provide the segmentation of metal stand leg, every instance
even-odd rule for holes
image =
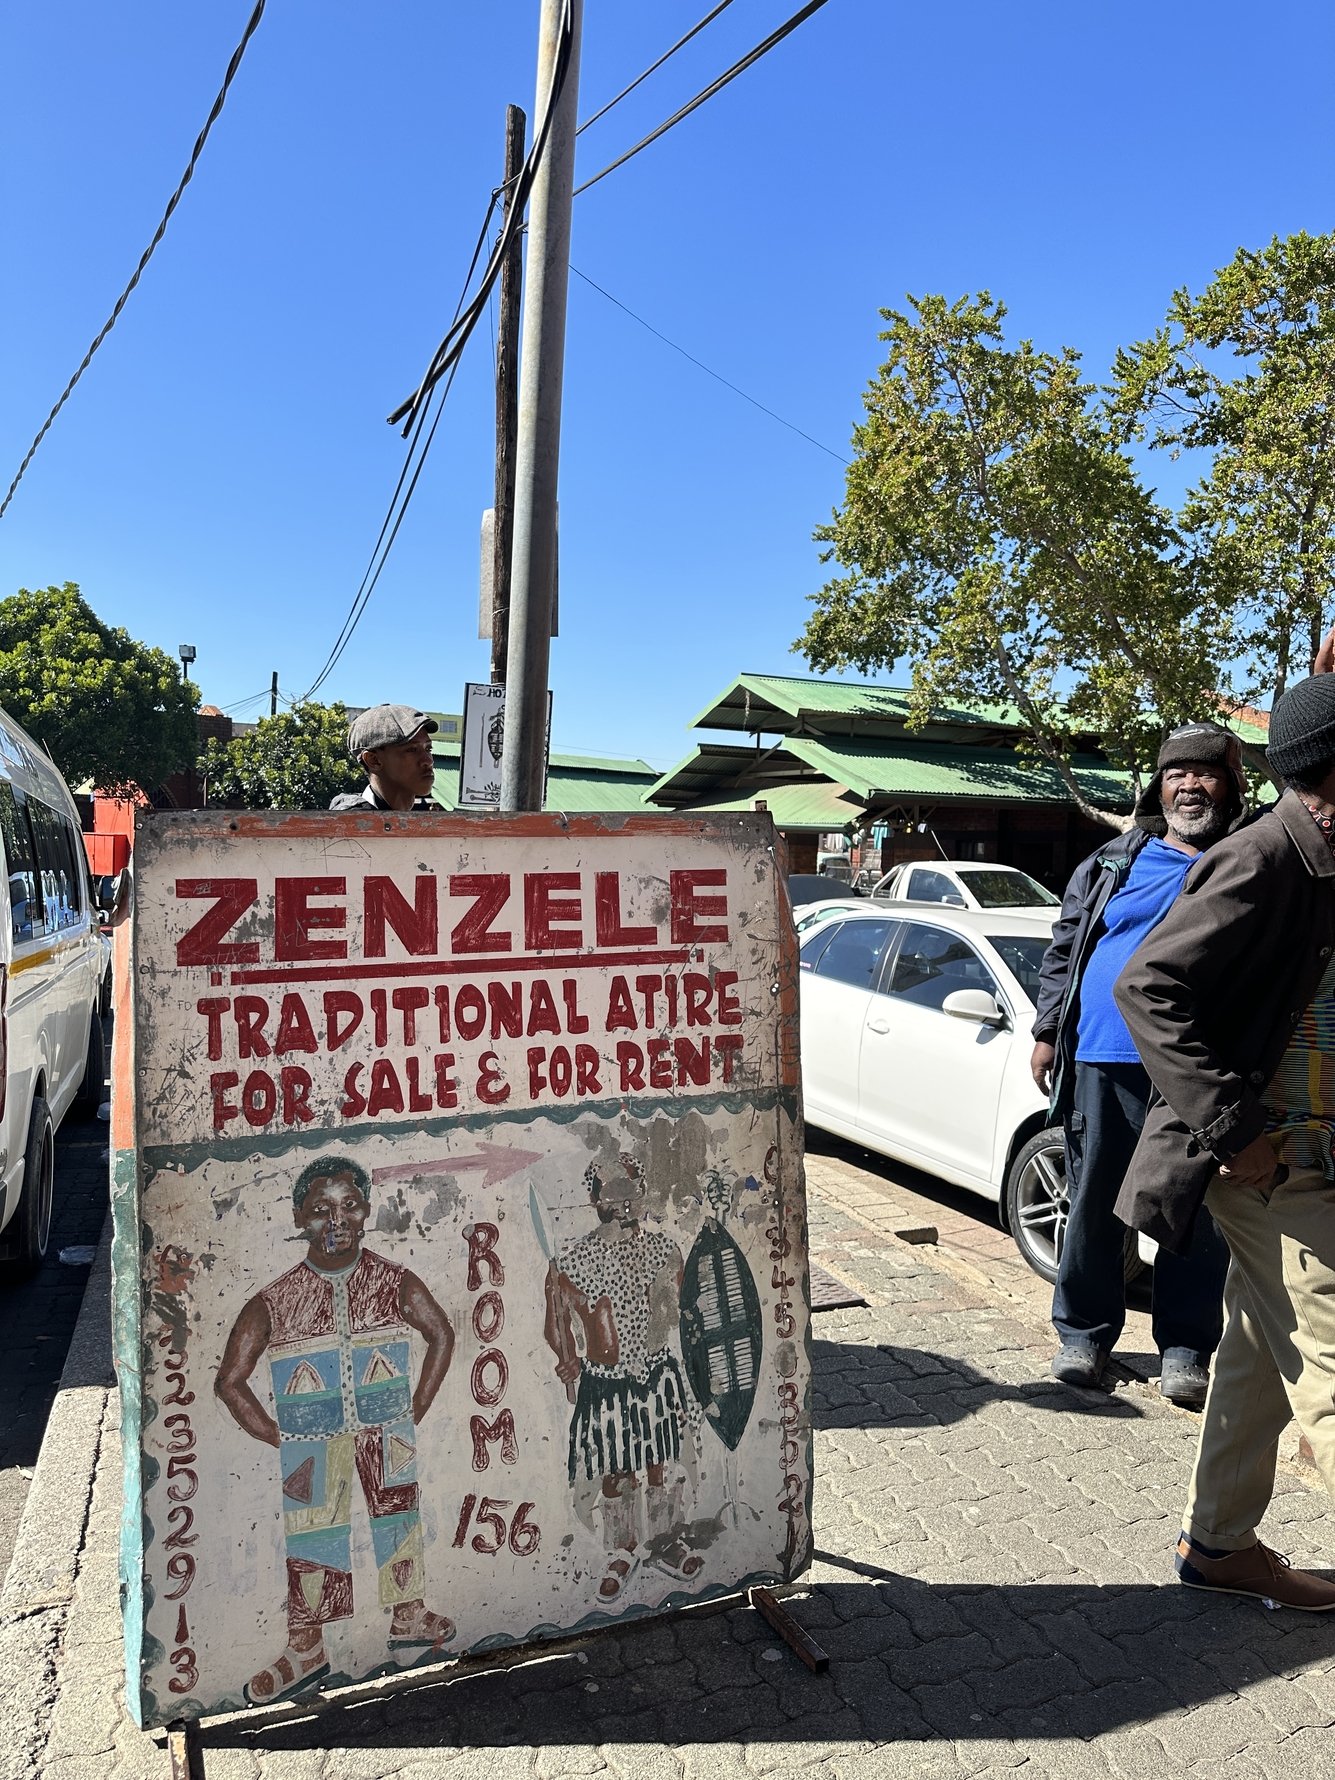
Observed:
[[[828,1671],[830,1659],[827,1654],[798,1624],[780,1603],[769,1589],[754,1586],[749,1593],[750,1603],[812,1672],[818,1674]]]
[[[198,1740],[198,1728],[194,1722],[178,1721],[167,1730],[167,1745],[171,1763],[171,1780],[205,1780],[204,1772],[203,1753]]]

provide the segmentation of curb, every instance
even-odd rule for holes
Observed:
[[[19,1524],[9,1569],[0,1594],[0,1670],[7,1678],[0,1705],[0,1780],[29,1780],[37,1766],[58,1688],[57,1663],[83,1552],[85,1530],[108,1404],[114,1385],[110,1337],[110,1219],[107,1215]]]

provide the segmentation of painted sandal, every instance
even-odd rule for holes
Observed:
[[[602,1604],[612,1604],[621,1598],[641,1562],[639,1553],[620,1549],[609,1561],[604,1575],[598,1586],[597,1599]]]
[[[455,1636],[456,1627],[448,1617],[422,1609],[409,1627],[397,1634],[391,1632],[387,1647],[392,1651],[412,1651],[439,1650]]]
[[[243,1696],[248,1704],[258,1707],[270,1706],[296,1697],[315,1686],[330,1673],[331,1665],[323,1656],[308,1668],[299,1670],[297,1664],[303,1655],[288,1648],[279,1657],[273,1665],[260,1670],[243,1687]],[[271,1682],[272,1692],[255,1692],[257,1684],[265,1681]]]

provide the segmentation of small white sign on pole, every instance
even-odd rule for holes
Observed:
[[[460,762],[459,807],[467,809],[494,809],[499,807],[505,719],[505,686],[494,683],[467,683],[465,687],[463,729]],[[545,758],[550,756],[552,696],[549,690]],[[544,802],[546,787],[546,769],[544,775]]]

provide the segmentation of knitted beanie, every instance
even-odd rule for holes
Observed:
[[[1272,708],[1266,759],[1279,775],[1287,779],[1335,757],[1335,674],[1320,674],[1300,681],[1283,694]]]

